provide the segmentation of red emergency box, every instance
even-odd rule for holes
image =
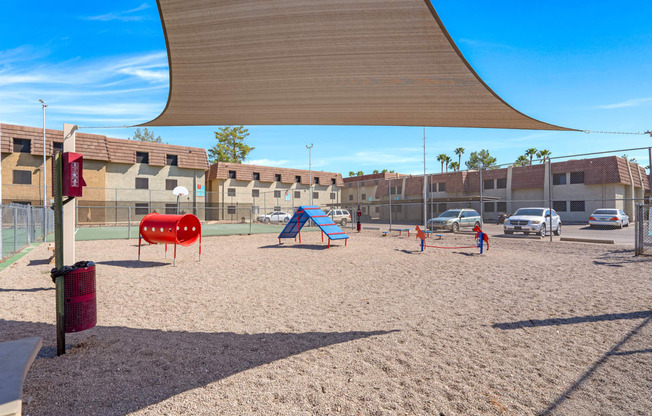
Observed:
[[[69,152],[62,153],[62,197],[82,197],[82,187],[87,185],[86,184],[83,178],[83,157],[81,153]],[[53,197],[54,195],[54,186],[53,188]]]

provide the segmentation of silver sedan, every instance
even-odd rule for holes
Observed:
[[[619,209],[598,209],[593,212],[589,218],[589,224],[591,227],[598,226],[605,226],[612,227],[621,228],[629,226],[629,218],[627,214],[623,211]]]

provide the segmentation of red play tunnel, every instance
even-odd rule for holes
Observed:
[[[189,246],[199,239],[199,252],[201,257],[201,224],[198,218],[192,214],[178,215],[172,215],[153,213],[149,213],[141,220],[139,230],[139,260],[140,258],[140,237],[151,244],[166,244],[166,254],[167,252],[167,244],[175,244],[175,253],[174,257],[176,263],[176,245]]]

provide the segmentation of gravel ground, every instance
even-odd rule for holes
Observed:
[[[652,408],[652,258],[638,258],[626,247],[496,238],[484,256],[471,249],[430,249],[420,253],[415,237],[380,237],[380,232],[370,231],[352,235],[347,248],[340,240],[327,250],[318,233],[304,233],[302,245],[289,242],[279,246],[275,235],[232,236],[204,238],[202,262],[197,262],[197,246],[180,248],[176,268],[163,258],[163,246],[145,246],[140,264],[134,240],[77,242],[77,259],[97,261],[98,326],[66,337],[69,348],[64,356],[56,357],[54,286],[49,277],[48,252],[43,244],[0,273],[0,342],[35,335],[43,337],[45,346],[29,371],[24,388],[24,414],[33,415],[334,415],[649,415]],[[452,246],[473,244],[473,235],[446,235],[441,242],[429,239],[429,243]]]

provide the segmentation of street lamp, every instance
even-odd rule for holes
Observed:
[[[47,206],[47,190],[46,157],[46,142],[45,119],[45,109],[47,106],[42,99],[38,99],[42,106],[43,128],[43,167],[42,171],[43,175],[43,220],[42,224],[44,241],[47,233],[46,228],[46,211],[45,207]]]
[[[309,200],[309,204],[312,205],[312,187],[311,168],[311,150],[313,146],[312,142],[310,145],[306,145],[306,147],[309,151]]]

